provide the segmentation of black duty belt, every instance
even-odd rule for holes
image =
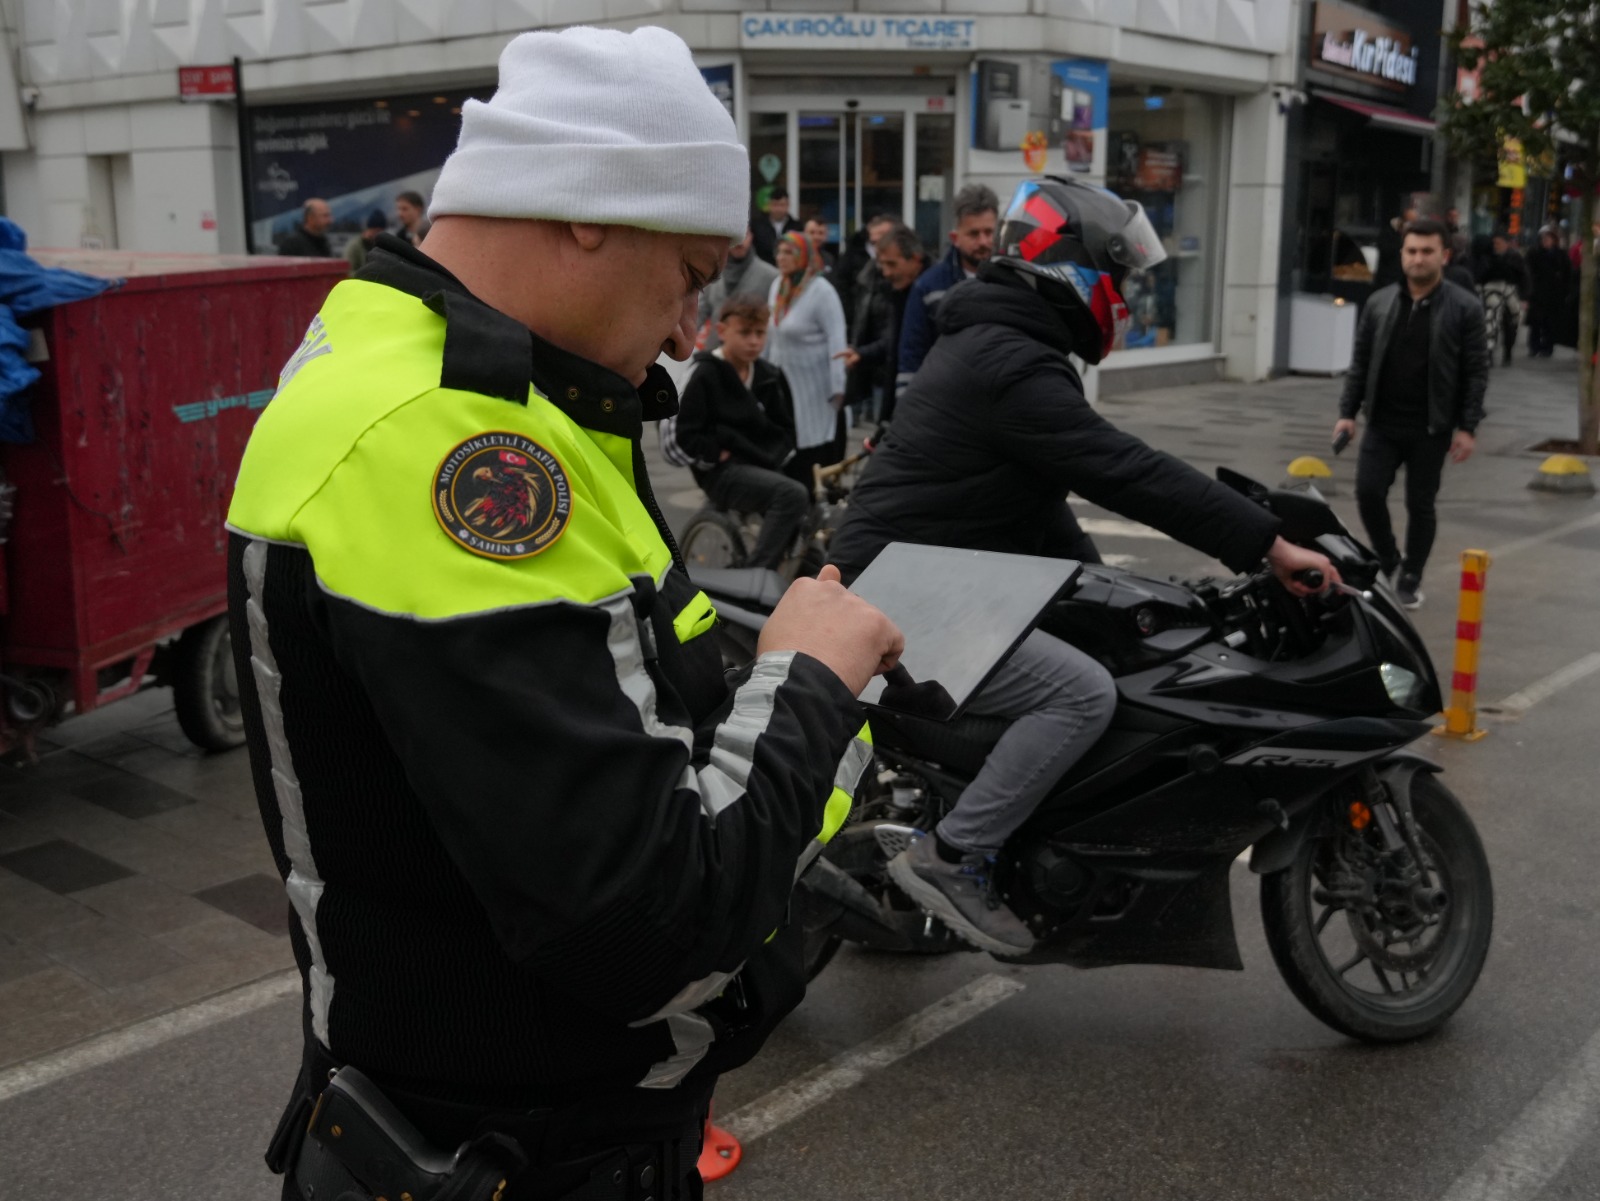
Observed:
[[[273,1172],[289,1172],[299,1195],[309,1201],[379,1198],[415,1201],[670,1201],[699,1194],[695,1168],[710,1094],[679,1097],[637,1090],[555,1108],[503,1109],[458,1102],[374,1083],[336,1060],[309,1038],[300,1077],[265,1158]]]

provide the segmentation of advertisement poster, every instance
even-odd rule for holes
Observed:
[[[735,116],[734,83],[734,67],[731,63],[714,66],[701,66],[699,69],[708,86],[713,93],[723,104],[730,116]]]
[[[462,105],[468,97],[487,99],[492,87],[470,91],[255,108],[249,109],[250,210],[257,253],[269,253],[297,225],[306,202],[315,197],[328,201],[335,220],[330,234],[336,250],[361,230],[370,213],[382,212],[394,227],[395,199],[400,192],[415,191],[428,198],[443,162],[456,145]]]
[[[1062,145],[1069,170],[1081,173],[1092,173],[1096,159],[1096,138],[1103,137],[1107,124],[1109,101],[1109,71],[1106,62],[1093,60],[1064,60],[1051,63],[1052,74],[1059,82],[1059,110]]]

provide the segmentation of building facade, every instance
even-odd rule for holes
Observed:
[[[990,184],[1004,201],[1019,180],[1046,170],[1104,184],[1142,201],[1167,243],[1169,262],[1128,285],[1134,327],[1095,383],[1103,391],[1193,378],[1261,379],[1272,370],[1276,333],[1286,134],[1302,18],[1297,0],[643,0],[26,0],[13,8],[18,84],[0,99],[5,210],[41,245],[97,245],[165,251],[270,251],[313,195],[333,204],[336,238],[353,237],[374,210],[392,218],[399,191],[424,193],[452,144],[461,103],[492,90],[498,53],[515,32],[570,24],[665,25],[685,39],[749,146],[756,199],[784,185],[800,217],[819,216],[839,241],[877,210],[898,214],[934,245],[942,244],[955,192],[969,181]],[[179,100],[179,67],[225,66],[238,59],[243,98]]]

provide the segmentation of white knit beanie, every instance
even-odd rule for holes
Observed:
[[[513,39],[499,57],[499,87],[489,102],[467,101],[457,147],[444,165],[433,193],[429,217],[457,214],[626,225],[658,231],[742,237],[749,221],[749,161],[727,110],[708,88],[684,41],[658,26],[623,32],[579,26],[558,32],[527,32]]]

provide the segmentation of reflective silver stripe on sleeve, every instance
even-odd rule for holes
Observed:
[[[774,709],[776,691],[787,681],[796,651],[764,653],[757,661],[748,681],[737,690],[729,716],[715,732],[707,766],[698,772],[703,810],[708,818],[713,819],[745,794],[758,740],[769,727]]]
[[[854,737],[845,751],[837,767],[833,783],[834,788],[848,793],[853,799],[863,775],[873,760],[874,746],[860,737]],[[795,882],[807,870],[824,849],[824,844],[817,838],[807,846],[798,859],[794,877]]]
[[[663,1089],[675,1087],[705,1055],[713,1040],[713,1030],[707,1019],[695,1013],[674,1014],[665,1019],[676,1049],[673,1055],[652,1067],[636,1087]]]
[[[742,963],[731,972],[717,972],[687,985],[658,1011],[649,1017],[629,1024],[634,1027],[641,1027],[677,1014],[681,1014],[697,1008],[721,994],[729,981],[733,979],[743,967]]]
[[[853,797],[864,772],[872,761],[874,750],[872,744],[858,737],[854,737],[842,756],[837,768],[833,782],[833,787],[843,790]]]
[[[678,740],[692,755],[694,740],[691,730],[662,722],[658,716],[655,685],[646,667],[638,620],[633,609],[630,593],[622,593],[599,604],[611,620],[607,639],[619,686],[638,711],[643,730],[648,736]],[[692,773],[686,773],[687,787],[694,787]]]
[[[309,999],[313,1033],[325,1048],[329,1046],[329,1015],[334,992],[334,978],[329,971],[317,932],[316,913],[324,887],[313,858],[305,820],[302,796],[284,728],[280,694],[282,682],[269,641],[267,617],[261,603],[269,544],[252,539],[243,552],[243,570],[247,586],[246,611],[250,642],[251,663],[270,755],[270,771],[280,815],[285,853],[292,866],[285,887],[304,934],[312,960],[308,973]]]

